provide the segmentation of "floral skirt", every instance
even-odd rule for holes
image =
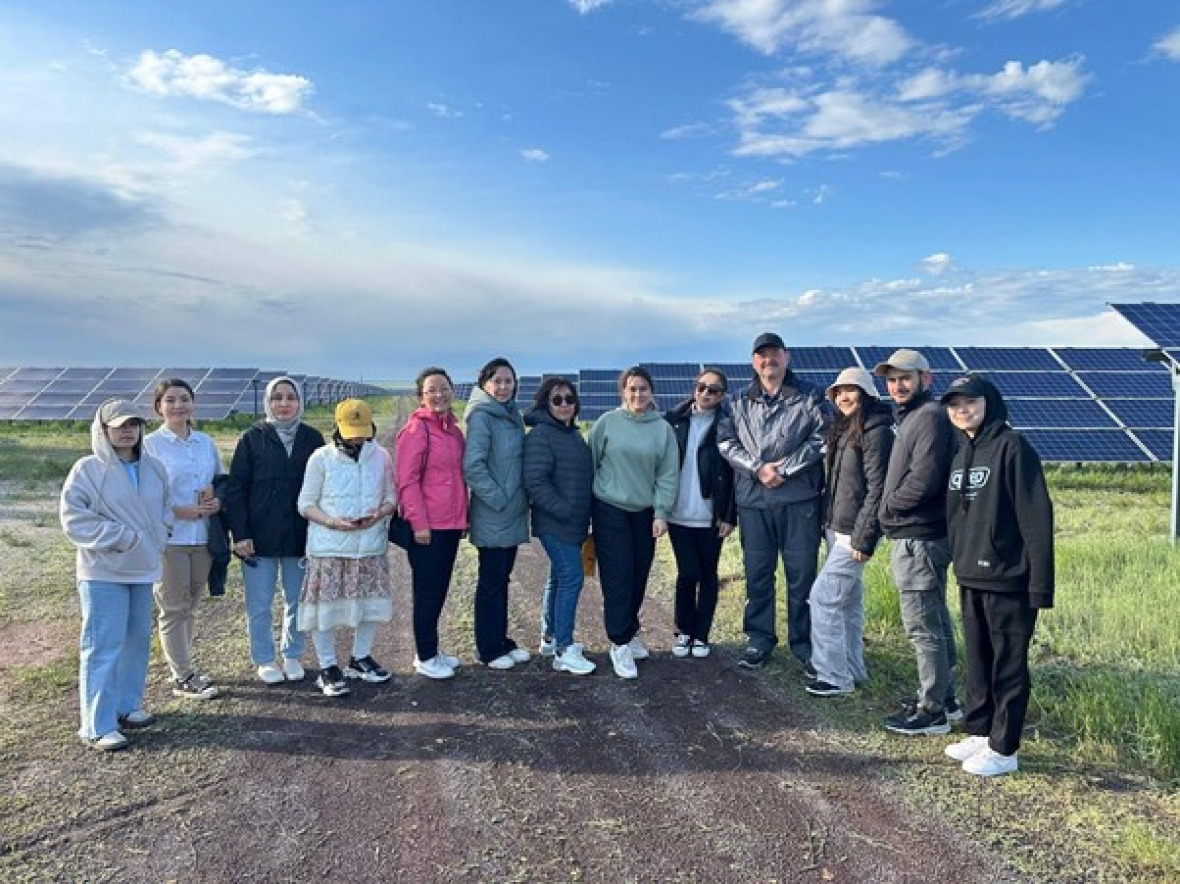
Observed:
[[[298,610],[297,626],[300,631],[312,632],[332,629],[341,626],[355,627],[362,622],[389,622],[393,616],[392,581],[386,556],[380,555],[356,559],[337,557],[308,557]]]

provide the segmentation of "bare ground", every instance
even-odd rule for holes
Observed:
[[[413,675],[405,554],[394,550],[398,618],[379,634],[376,656],[396,673],[387,685],[356,684],[348,699],[325,699],[307,682],[269,687],[255,681],[245,658],[240,597],[204,605],[198,648],[234,649],[219,672],[227,696],[199,704],[168,697],[161,663],[154,659],[147,705],[161,714],[156,726],[134,734],[131,750],[107,756],[89,751],[74,741],[76,689],[65,662],[38,712],[16,709],[13,691],[3,690],[5,721],[27,724],[22,738],[5,739],[2,759],[9,812],[0,823],[0,877],[4,880],[269,882],[332,879],[352,881],[992,881],[1013,879],[993,859],[955,834],[936,817],[906,809],[890,782],[898,761],[841,748],[839,734],[819,730],[777,680],[743,672],[721,652],[705,660],[677,660],[668,653],[670,613],[662,597],[650,598],[643,612],[655,658],[640,663],[640,679],[625,683],[611,672],[600,627],[600,594],[589,581],[579,620],[599,672],[584,678],[554,672],[540,658],[506,673],[467,664],[452,682],[433,682]],[[534,646],[546,560],[536,545],[522,548],[514,578],[513,626],[517,639]],[[447,607],[451,647],[469,647],[470,558]],[[43,648],[71,649],[75,624],[51,623],[39,628]],[[4,630],[3,642],[30,645],[37,627]]]

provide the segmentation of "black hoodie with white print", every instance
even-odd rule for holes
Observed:
[[[948,531],[957,582],[977,590],[1000,592],[1027,592],[1033,608],[1052,608],[1055,588],[1053,530],[1053,510],[1039,457],[1027,440],[1007,424],[1008,411],[999,390],[984,377],[971,376],[970,385],[983,393],[986,404],[985,417],[974,438],[956,429],[961,443],[951,468],[947,500]],[[952,394],[949,390],[942,400],[945,405]],[[956,380],[951,391],[962,383]]]

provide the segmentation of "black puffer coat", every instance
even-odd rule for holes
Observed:
[[[697,465],[702,497],[712,502],[714,527],[722,521],[730,525],[737,525],[737,509],[735,499],[733,468],[722,456],[717,445],[717,426],[728,409],[728,403],[722,402],[718,407],[717,416],[703,436],[697,451]],[[665,418],[671,425],[677,441],[681,466],[685,459],[692,413],[693,400],[689,398],[664,414]]]
[[[864,432],[860,440],[852,441],[849,433],[842,433],[826,456],[828,474],[824,498],[825,510],[824,527],[836,532],[850,535],[852,549],[871,556],[883,532],[879,520],[879,508],[894,438],[892,410],[876,399],[866,405]]]
[[[566,543],[580,545],[588,535],[593,494],[594,471],[592,454],[577,425],[567,426],[560,423],[544,408],[530,410],[524,419],[526,425],[532,427],[525,437],[523,460],[523,481],[531,506],[532,535],[551,534]]]

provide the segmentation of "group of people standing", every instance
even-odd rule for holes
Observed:
[[[220,689],[192,660],[193,624],[197,601],[217,569],[217,540],[241,560],[251,659],[264,683],[302,680],[305,636],[310,634],[320,669],[316,686],[328,697],[348,694],[347,678],[384,682],[391,676],[371,655],[378,625],[393,618],[392,582],[387,556],[391,518],[405,524],[412,590],[415,673],[434,679],[452,678],[461,661],[439,647],[439,623],[464,533],[479,555],[474,614],[476,658],[491,669],[508,671],[531,657],[509,634],[508,594],[518,547],[536,536],[549,559],[539,650],[557,671],[586,676],[597,668],[574,637],[588,541],[596,559],[611,666],[618,677],[633,680],[650,652],[640,638],[640,615],[658,538],[669,535],[676,563],[674,657],[706,658],[718,595],[721,546],[739,523],[746,583],[744,668],[760,669],[777,646],[776,574],[780,558],[787,578],[787,645],[808,677],[807,692],[823,698],[849,694],[867,678],[863,650],[863,570],[884,535],[889,537],[903,623],[918,660],[919,690],[885,726],[901,734],[944,734],[961,717],[969,736],[946,750],[968,770],[988,775],[1013,771],[1029,692],[1027,652],[1038,609],[1053,605],[1052,512],[1036,452],[1007,426],[1002,396],[982,377],[963,378],[936,403],[929,364],[917,351],[899,350],[873,370],[848,367],[824,393],[794,375],[782,338],[768,331],[753,341],[751,384],[730,396],[726,374],[713,366],[701,370],[690,398],[663,414],[656,409],[652,376],[636,365],[617,380],[621,404],[598,419],[583,438],[577,387],[563,377],[546,377],[526,414],[517,406],[517,374],[507,359],[494,358],[480,370],[461,427],[453,408],[454,385],[444,368],[427,367],[415,379],[418,406],[397,435],[393,458],[376,441],[372,412],[362,400],[339,403],[331,442],[302,420],[303,400],[294,379],[277,377],[266,388],[266,417],[241,436],[226,476],[212,439],[192,428],[193,390],[180,378],[160,383],[154,405],[164,424],[146,437],[134,404],[114,399],[100,406],[92,427],[93,455],[76,463],[62,490],[62,523],[77,548],[83,627],[81,643],[81,739],[102,750],[126,746],[121,728],[145,727],[154,717],[143,709],[154,583],[162,645],[176,696],[210,700]],[[960,710],[954,695],[955,638],[946,598],[946,571],[952,561],[959,579],[968,665],[966,705]],[[341,626],[354,630],[348,665],[339,666],[334,637]],[[276,655],[273,610],[277,586],[282,588],[282,630]],[[879,399],[873,374],[884,378],[894,409]],[[821,538],[828,554],[817,576]]]

